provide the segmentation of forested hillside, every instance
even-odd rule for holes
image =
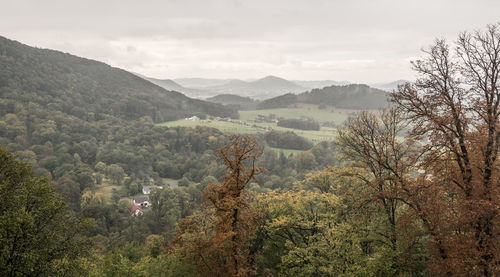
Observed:
[[[115,185],[116,194],[134,194],[140,191],[142,183],[161,182],[161,178],[185,179],[199,181],[205,174],[198,171],[202,168],[206,171],[209,164],[194,164],[206,150],[214,151],[224,143],[226,137],[215,129],[157,128],[153,122],[195,115],[211,115],[225,117],[237,117],[236,111],[218,104],[191,99],[179,93],[165,90],[121,69],[113,68],[103,63],[81,58],[55,51],[34,48],[0,37],[0,145],[18,153],[21,160],[29,163],[37,176],[48,176],[55,185],[57,191],[65,196],[71,208],[78,211],[81,207],[82,195],[87,191],[99,192],[95,185]],[[111,188],[102,187],[104,198],[110,198]],[[199,173],[185,175],[188,171]]]
[[[360,84],[350,84],[343,86],[330,86],[320,89],[316,89],[296,95],[292,94],[288,94],[265,100],[258,104],[257,108],[262,109],[283,108],[293,104],[301,103],[305,103],[321,105],[329,105],[345,109],[373,109],[386,108],[389,106],[388,99],[388,93],[384,91]]]
[[[97,62],[54,51],[33,48],[2,38],[0,44],[0,145],[17,154],[17,159],[28,164],[35,176],[45,178],[79,219],[88,222],[90,227],[78,235],[91,239],[97,256],[116,259],[113,255],[117,248],[130,252],[120,259],[137,261],[142,257],[157,257],[167,242],[174,236],[179,219],[193,214],[202,202],[201,193],[206,186],[217,181],[225,172],[224,166],[217,162],[216,151],[227,143],[226,135],[216,129],[204,127],[192,128],[170,128],[157,126],[155,122],[187,116],[208,114],[223,117],[236,117],[235,111],[218,104],[190,99],[176,92],[169,92],[125,71]],[[254,191],[268,191],[272,189],[289,187],[299,178],[312,170],[334,163],[334,144],[322,143],[303,153],[288,156],[266,148],[258,163],[268,169],[268,173],[250,185]],[[142,187],[151,186],[164,186],[162,193],[151,195],[156,201],[154,207],[145,211],[144,216],[137,218],[131,216],[131,204],[135,196],[142,195]],[[2,184],[2,196],[5,192],[5,203],[12,201],[9,196],[30,192],[24,188],[22,192],[13,192],[15,184]],[[70,270],[53,264],[46,264],[46,268],[33,269],[38,272]],[[145,244],[146,238],[154,239],[156,255],[150,256]],[[6,268],[10,258],[0,257],[0,273],[12,272]],[[115,270],[101,259],[98,277],[106,270]],[[8,238],[5,232],[17,227],[5,224],[0,237]],[[64,257],[47,255],[47,262]],[[23,267],[22,259],[12,266]],[[65,208],[58,202],[58,211]],[[133,255],[133,249],[139,249],[139,253]],[[85,262],[79,261],[79,266],[85,266]],[[119,266],[116,270],[129,270]],[[39,182],[32,177],[29,182]],[[261,146],[266,145],[262,136]],[[7,243],[6,247],[17,247]]]
[[[206,100],[210,102],[216,103],[233,106],[243,110],[253,110],[255,109],[257,104],[259,102],[249,97],[245,97],[237,95],[231,94],[220,94],[213,97],[207,98]]]
[[[25,105],[29,103],[37,104],[46,111],[63,113],[89,122],[102,120],[108,116],[112,116],[125,119],[138,119],[144,116],[150,117],[154,122],[160,122],[177,119],[196,114],[206,114],[224,117],[237,117],[237,112],[231,109],[217,104],[191,99],[177,92],[165,90],[135,75],[120,69],[109,66],[103,63],[52,50],[34,48],[0,37],[0,96],[3,101],[2,106],[20,104]]]

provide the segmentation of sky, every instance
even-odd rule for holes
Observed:
[[[421,56],[421,49],[431,44],[435,38],[446,38],[452,43],[461,31],[473,31],[500,21],[500,0],[344,0],[246,0],[165,0],[161,1],[99,0],[47,0],[15,1],[1,0],[0,19],[0,35],[32,46],[54,49],[105,62],[113,66],[155,78],[168,79],[189,77],[250,79],[273,75],[296,80],[332,80],[365,83],[387,82],[402,79],[411,80],[415,78],[409,62]]]

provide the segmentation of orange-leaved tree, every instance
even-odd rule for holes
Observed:
[[[250,211],[247,202],[247,196],[244,189],[248,183],[254,179],[257,173],[263,171],[263,169],[255,165],[256,159],[263,153],[258,147],[257,138],[246,135],[244,136],[233,136],[229,138],[231,143],[217,150],[219,157],[227,168],[227,172],[222,178],[221,184],[209,184],[204,192],[204,197],[211,201],[214,206],[216,219],[213,242],[223,258],[223,263],[219,265],[223,270],[221,274],[231,276],[246,276],[253,271],[253,259],[251,251],[245,247],[245,243],[254,228],[252,223],[256,214]]]
[[[437,40],[429,49],[424,50],[426,57],[412,63],[419,77],[415,83],[402,86],[391,95],[393,100],[410,121],[411,133],[412,138],[426,141],[418,163],[419,169],[427,172],[406,185],[408,196],[408,202],[427,228],[433,253],[436,258],[435,269],[442,275],[494,276],[499,274],[500,254],[499,236],[500,172],[498,157],[500,142],[500,93],[499,88],[500,60],[500,24],[489,25],[485,31],[467,32],[460,34],[454,48],[450,48],[444,39]]]
[[[256,160],[262,153],[255,138],[247,135],[229,137],[229,143],[217,151],[219,158],[227,168],[226,174],[222,178],[220,183],[208,185],[202,195],[211,202],[203,206],[200,212],[181,221],[179,225],[180,235],[174,240],[174,244],[183,248],[182,255],[188,256],[197,269],[198,273],[204,276],[247,276],[255,272],[255,263],[254,258],[258,247],[253,247],[249,242],[251,236],[257,227],[258,213],[250,208],[248,204],[249,196],[245,189],[248,183],[255,179],[255,175],[265,169],[256,166]]]

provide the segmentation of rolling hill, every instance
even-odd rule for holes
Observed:
[[[258,101],[248,97],[243,97],[238,95],[228,94],[221,94],[213,97],[207,98],[206,101],[217,103],[225,105],[231,105],[243,110],[255,110],[258,103]]]
[[[69,208],[79,212],[83,194],[91,191],[102,196],[103,203],[109,201],[113,190],[133,195],[140,192],[140,185],[155,178],[155,182],[163,182],[162,178],[179,179],[186,173],[196,167],[185,158],[196,160],[209,149],[213,154],[217,148],[223,145],[225,138],[221,132],[213,128],[203,127],[191,129],[179,127],[159,127],[155,123],[169,121],[195,115],[200,116],[210,115],[224,117],[238,117],[237,111],[219,104],[189,98],[178,92],[166,90],[129,72],[95,61],[52,50],[34,48],[0,36],[0,145],[18,154],[19,160],[27,162],[34,170],[36,176],[45,176],[51,180],[55,188],[68,202]],[[107,173],[110,168],[119,174],[118,181],[111,181],[98,174]],[[132,186],[125,186],[123,180],[125,173]],[[102,164],[101,171],[94,168],[98,164]],[[169,171],[170,165],[175,165],[174,171]]]
[[[331,86],[320,89],[316,89],[296,95],[292,94],[287,94],[283,95],[263,101],[257,105],[258,109],[284,108],[294,104],[303,103],[322,105],[330,105],[338,108],[351,109],[373,109],[384,108],[390,106],[387,100],[388,92],[384,91],[361,84],[350,84],[352,85],[338,86]]]
[[[0,98],[13,104],[26,105],[30,103],[35,103],[44,109],[57,111],[86,120],[98,120],[107,116],[112,116],[127,119],[138,119],[145,116],[149,117],[155,122],[159,122],[178,119],[195,114],[205,114],[228,117],[237,117],[237,112],[228,107],[217,104],[189,98],[178,92],[166,90],[127,71],[112,67],[104,63],[53,50],[34,48],[0,36]]]
[[[275,97],[287,93],[299,93],[308,90],[303,87],[285,79],[273,76],[265,76],[267,77],[248,82],[240,80],[232,80],[222,85],[212,86],[204,88],[206,90],[213,91],[222,94],[233,94],[250,97],[256,99],[265,99]]]
[[[297,94],[312,89],[325,87],[334,85],[341,86],[349,84],[347,81],[321,80],[312,80],[308,81],[300,80],[288,80],[274,76],[267,76],[263,78],[247,80],[233,79],[220,79],[198,78],[181,78],[172,80],[180,87],[175,87],[178,91],[185,92],[189,95],[194,97],[203,98],[212,97],[221,94],[227,95],[228,94],[237,95],[245,97],[250,97],[256,99],[267,99],[289,93]],[[164,87],[174,89],[171,79],[168,85],[166,83]],[[187,90],[194,89],[197,93],[192,93]],[[154,79],[147,78],[155,83]],[[156,83],[160,85],[164,84]]]

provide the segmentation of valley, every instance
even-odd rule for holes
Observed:
[[[301,104],[296,107],[290,108],[283,108],[256,110],[239,110],[240,118],[228,120],[227,119],[191,120],[184,119],[156,124],[159,126],[176,127],[191,127],[202,126],[215,128],[225,133],[236,134],[264,134],[272,130],[284,132],[291,131],[311,141],[315,144],[324,141],[332,141],[336,135],[336,126],[340,127],[346,121],[349,116],[353,116],[358,110],[337,109],[332,107],[321,109],[316,105],[310,104]],[[321,126],[320,131],[308,130],[302,130],[278,126],[276,122],[272,122],[271,118],[277,121],[279,118],[290,119],[299,119],[304,117],[311,118],[323,124],[327,124],[329,126]],[[268,118],[268,120],[263,119]]]
[[[500,23],[489,25],[483,31],[463,32],[452,43],[437,38],[412,65],[410,75],[399,66],[417,55],[409,50],[409,37],[421,33],[404,31],[403,47],[394,49],[399,37],[394,29],[375,30],[384,17],[376,15],[369,25],[349,30],[341,24],[307,26],[302,14],[319,3],[294,6],[294,1],[255,4],[221,0],[204,7],[206,1],[196,1],[180,9],[156,9],[158,24],[150,10],[158,3],[134,3],[145,9],[128,9],[132,2],[111,7],[117,15],[127,10],[126,20],[107,16],[95,30],[81,32],[106,12],[101,9],[82,20],[70,20],[79,24],[74,36],[56,32],[53,38],[34,28],[14,39],[32,38],[26,44],[0,35],[0,241],[0,276],[194,276],[243,277],[258,276],[500,276],[500,85]],[[334,7],[315,9],[308,21],[336,20],[344,15],[337,10],[338,3]],[[360,23],[366,16],[357,5],[344,14]],[[38,25],[63,30],[58,22],[38,20],[45,16],[35,16]],[[239,17],[232,12],[251,10],[260,16]],[[120,25],[123,31],[91,35]],[[388,15],[390,26],[404,8]],[[44,2],[36,8],[48,7],[57,14],[60,9]],[[17,25],[10,34],[21,32],[25,26]],[[130,31],[121,25],[131,20]]]

